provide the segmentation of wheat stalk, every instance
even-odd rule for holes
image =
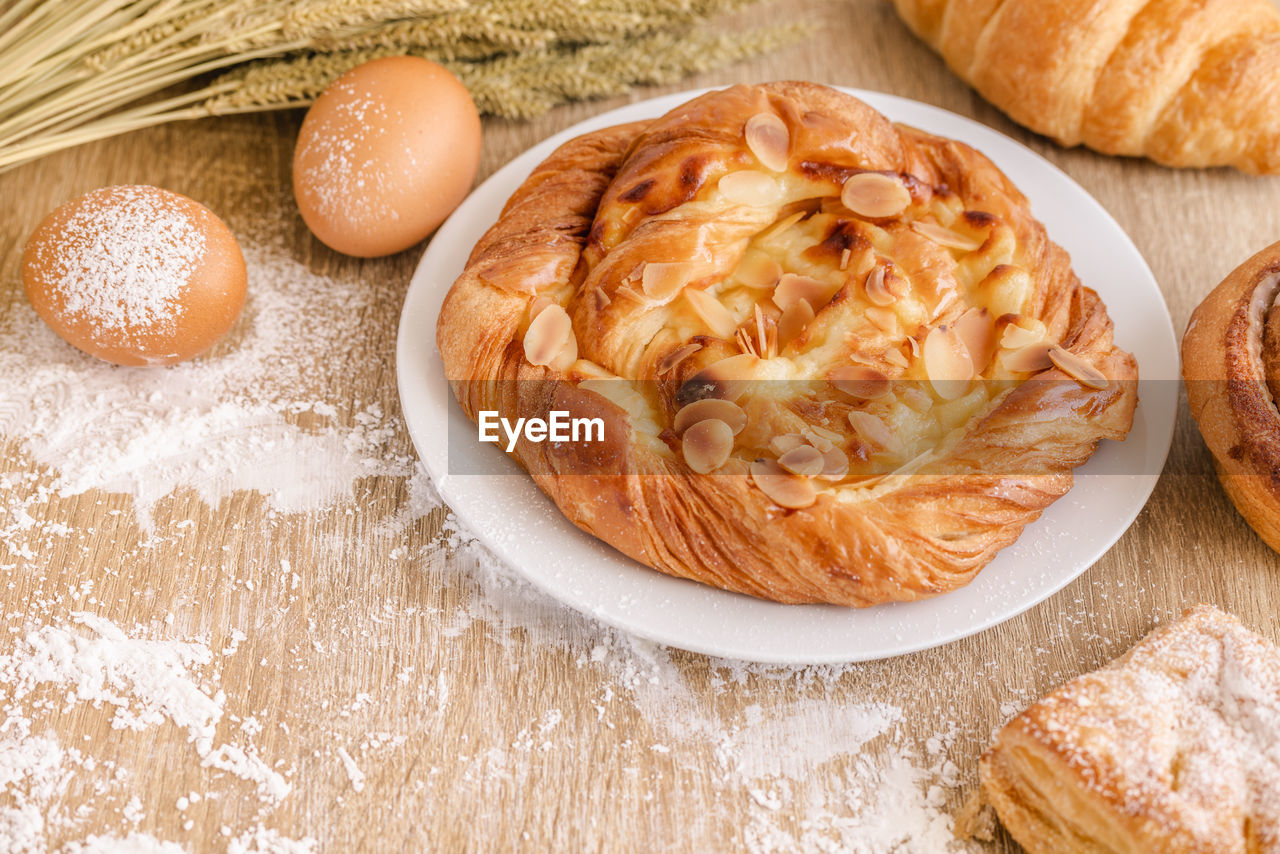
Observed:
[[[338,75],[371,58],[406,53],[441,61],[469,87],[482,113],[525,119],[567,100],[622,93],[637,84],[662,82],[768,51],[799,38],[800,28],[788,25],[720,36],[697,27],[712,16],[751,6],[756,0],[12,0],[0,13],[0,170],[82,143],[170,121],[307,105]],[[161,90],[221,70],[221,76],[155,101]]]

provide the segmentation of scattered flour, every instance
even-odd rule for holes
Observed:
[[[241,340],[205,357],[165,369],[117,367],[92,359],[66,345],[24,304],[0,319],[0,376],[15,378],[0,391],[0,435],[15,436],[32,459],[56,472],[53,486],[62,497],[97,490],[133,495],[142,528],[149,529],[155,503],[178,489],[192,489],[210,506],[239,490],[260,491],[281,512],[303,512],[350,499],[357,479],[375,475],[408,476],[412,466],[406,453],[391,447],[399,425],[373,404],[344,409],[305,395],[324,371],[325,355],[356,336],[362,311],[378,293],[360,284],[318,280],[302,266],[277,252],[249,245],[243,248],[251,274]]]
[[[961,780],[946,755],[952,737],[945,721],[928,748],[903,735],[904,707],[876,699],[830,701],[825,686],[869,673],[872,669],[760,667],[696,658],[628,636],[564,609],[505,568],[456,522],[412,458],[401,422],[374,403],[334,398],[351,371],[373,372],[389,362],[394,335],[364,328],[362,315],[389,294],[356,280],[320,280],[271,242],[243,246],[250,271],[250,300],[236,340],[195,361],[164,370],[119,368],[95,362],[64,345],[21,305],[0,321],[0,412],[0,436],[15,440],[32,468],[0,473],[0,581],[34,578],[25,603],[11,602],[0,649],[0,850],[43,853],[52,837],[83,836],[64,851],[202,852],[216,843],[232,854],[312,854],[323,849],[324,825],[314,825],[315,837],[289,838],[264,824],[281,804],[298,804],[293,781],[342,769],[351,787],[338,800],[355,803],[385,793],[388,773],[403,791],[381,820],[397,830],[424,824],[426,810],[490,802],[498,787],[533,785],[553,757],[583,768],[607,751],[635,781],[635,797],[653,796],[641,778],[640,757],[708,770],[705,836],[747,851],[944,852],[963,848],[951,838],[948,802]],[[130,559],[145,559],[148,542],[182,542],[196,523],[155,513],[171,495],[190,490],[211,508],[241,491],[260,492],[275,512],[244,537],[274,545],[279,514],[339,511],[359,515],[358,484],[370,476],[403,482],[403,499],[393,513],[368,520],[361,537],[388,545],[405,582],[452,593],[443,599],[375,598],[357,575],[345,582],[366,601],[349,612],[311,613],[320,565],[360,566],[360,542],[313,542],[316,554],[288,552],[214,567],[213,576],[277,622],[227,627],[217,643],[181,628],[167,599],[148,627],[117,626],[104,581],[129,570],[88,561],[74,590],[46,590],[40,553],[50,542],[94,542],[68,515],[50,517],[49,506],[71,496],[130,495],[137,524],[147,538]],[[96,754],[98,743],[63,744],[56,727],[39,729],[51,711],[97,706],[111,713],[111,727],[145,736],[176,726],[191,743],[188,755],[169,758],[209,787],[144,804],[136,797],[149,768]],[[477,713],[458,700],[481,688],[500,698],[534,657],[554,657],[588,694],[550,700],[526,721],[494,720],[493,731],[460,743],[444,740],[451,719]],[[257,817],[224,827],[220,840],[162,841],[141,831],[165,815],[191,830],[201,809],[215,809],[247,782],[256,794]],[[233,655],[293,675],[309,692],[262,709],[246,699],[275,676],[235,686],[220,679]],[[305,643],[259,661],[261,645],[307,598]],[[464,633],[487,638],[492,659],[481,666],[450,654]],[[310,674],[341,654],[347,683],[319,690]],[[427,654],[399,664],[392,627],[408,628]],[[332,365],[331,352],[373,339],[362,365]],[[87,804],[114,811],[128,827],[81,823]],[[403,751],[425,749],[409,773],[382,769]],[[416,716],[415,731],[392,731],[388,707]],[[285,733],[288,757],[264,752],[265,732]],[[70,782],[89,786],[80,803],[63,801]],[[199,575],[204,557],[172,570]],[[440,537],[426,542],[421,532],[443,521]],[[504,837],[487,840],[494,851],[515,844]],[[482,814],[476,824],[499,824],[503,816]]]

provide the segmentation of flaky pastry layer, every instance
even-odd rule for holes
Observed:
[[[438,343],[455,394],[470,418],[487,409],[511,417],[544,417],[558,409],[605,422],[604,442],[518,442],[514,455],[571,521],[639,561],[670,574],[773,600],[864,605],[932,596],[964,584],[1072,484],[1071,470],[1085,461],[1101,438],[1122,438],[1130,427],[1136,399],[1134,360],[1112,344],[1112,325],[1098,296],[1077,281],[1065,252],[1049,240],[1021,194],[987,158],[965,145],[893,124],[856,98],[812,83],[735,86],[697,98],[656,120],[608,128],[569,141],[535,169],[473,251],[439,316]]]
[[[1002,729],[979,765],[983,793],[1011,834],[1032,854],[1255,854],[1280,850],[1280,655],[1269,641],[1245,629],[1234,617],[1203,604],[1150,634],[1117,661],[1064,685],[1020,714]]]

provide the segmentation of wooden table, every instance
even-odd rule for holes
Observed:
[[[57,477],[31,452],[28,434],[0,435],[0,517],[6,653],[40,626],[70,626],[73,611],[103,615],[134,638],[192,639],[211,650],[212,663],[191,665],[190,676],[221,704],[214,745],[239,744],[277,772],[292,789],[276,802],[248,777],[204,765],[186,729],[167,719],[132,730],[111,727],[114,707],[64,699],[66,686],[3,699],[64,748],[95,758],[96,765],[64,757],[65,792],[33,792],[30,779],[5,782],[0,807],[34,803],[47,818],[41,835],[50,850],[91,835],[139,833],[195,851],[218,850],[262,827],[330,851],[683,850],[798,849],[824,839],[867,851],[878,826],[897,824],[915,835],[916,850],[932,850],[914,825],[930,785],[943,812],[957,808],[974,782],[975,759],[1001,722],[1048,689],[1115,656],[1158,622],[1199,601],[1216,603],[1273,639],[1280,629],[1280,562],[1244,524],[1209,473],[1209,457],[1183,403],[1166,472],[1138,521],[1106,556],[1058,595],[1001,626],[945,647],[868,665],[797,669],[744,667],[633,641],[549,602],[485,564],[401,472],[357,479],[354,494],[301,513],[277,512],[263,495],[241,491],[210,506],[187,488],[155,503],[151,530],[140,525],[130,496],[97,490],[63,496],[40,491]],[[394,345],[401,300],[420,250],[373,262],[339,257],[311,239],[290,204],[288,164],[301,113],[287,113],[179,124],[85,146],[0,175],[0,330],[28,311],[17,276],[21,244],[42,216],[63,200],[101,185],[142,181],[190,194],[224,216],[246,243],[271,230],[307,285],[368,283],[357,336],[333,342],[319,324],[313,352],[331,352],[334,365],[311,378],[308,394],[335,407],[334,429],[353,429],[355,412],[381,405],[379,452],[389,459],[413,453],[397,414]],[[806,42],[756,61],[634,94],[635,99],[695,86],[795,77],[888,92],[971,116],[1032,147],[1082,183],[1131,235],[1159,280],[1179,335],[1197,301],[1239,262],[1280,236],[1280,184],[1227,171],[1181,171],[1056,147],[1012,124],[963,85],[876,0],[810,1],[768,13],[811,20],[817,29]],[[570,105],[529,123],[487,121],[481,179],[539,139],[625,99]],[[22,394],[2,377],[0,410]],[[877,703],[898,719],[868,724]],[[1000,834],[980,851],[1016,848]],[[242,330],[212,355],[233,353]],[[73,391],[62,404],[73,414],[82,403]],[[882,765],[906,757],[895,778]]]

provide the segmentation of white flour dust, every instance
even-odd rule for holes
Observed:
[[[236,338],[207,357],[168,369],[127,369],[97,363],[65,346],[22,304],[0,321],[0,413],[0,436],[15,441],[31,468],[0,473],[0,583],[26,591],[8,603],[0,660],[0,850],[38,853],[50,850],[48,839],[77,838],[64,852],[183,852],[215,849],[233,854],[313,854],[324,849],[324,824],[289,836],[269,826],[280,805],[298,804],[308,774],[341,785],[337,806],[387,797],[387,779],[395,780],[388,829],[423,824],[432,809],[475,808],[478,826],[505,818],[487,810],[493,788],[535,780],[549,768],[582,767],[611,755],[642,796],[649,761],[669,762],[669,774],[707,773],[704,831],[746,851],[942,852],[963,849],[952,837],[948,800],[960,780],[947,756],[955,728],[944,721],[926,746],[906,736],[904,707],[872,698],[831,702],[824,686],[862,673],[861,669],[760,667],[689,658],[569,612],[500,565],[442,506],[425,474],[413,465],[401,422],[371,401],[340,399],[353,375],[384,375],[394,337],[361,317],[387,293],[360,281],[320,279],[271,243],[243,246],[250,273],[250,301]],[[317,553],[269,552],[168,568],[215,585],[158,605],[151,623],[131,627],[116,611],[143,591],[130,590],[131,561],[146,561],[149,542],[182,543],[196,522],[157,514],[170,495],[190,491],[211,507],[245,490],[261,493],[276,513],[243,536],[282,549],[289,514],[343,509],[359,519],[358,484],[367,477],[404,480],[403,498],[394,512],[367,520],[362,537],[385,544],[401,578],[450,596],[411,601],[362,588],[361,541],[312,542]],[[526,721],[495,720],[495,731],[455,744],[445,734],[477,687],[500,697],[518,687],[521,668],[536,658],[553,658],[571,670],[577,696],[545,701]],[[122,737],[183,733],[188,747],[165,758],[202,785],[161,804],[144,801],[147,763],[109,752],[103,739],[72,743],[52,721],[98,713]],[[89,558],[94,533],[76,527],[65,498],[128,494],[145,543],[107,567]],[[252,819],[225,824],[219,839],[159,838],[143,831],[163,818],[190,832],[199,810],[229,804],[247,793],[257,810]],[[85,564],[70,590],[45,588],[41,552],[53,544],[84,544]],[[182,630],[172,611],[199,609],[229,589],[237,597],[218,639]],[[357,567],[344,597],[362,597],[361,607],[319,612],[316,565]],[[305,611],[305,642],[268,656],[271,638]],[[273,679],[289,679],[297,692],[288,707],[252,705]],[[486,667],[451,653],[465,634],[490,652]],[[319,690],[316,681],[335,655],[344,656],[344,683]],[[412,630],[418,658],[399,664],[393,627]],[[444,533],[434,542],[423,538],[424,519],[445,515]],[[232,667],[266,675],[244,683],[221,676]],[[89,807],[115,817],[109,828],[86,817]],[[351,351],[366,361],[334,365],[333,353]],[[418,758],[405,770],[394,764],[411,749]]]
[[[308,395],[332,369],[330,355],[358,336],[361,312],[380,294],[365,284],[320,279],[277,251],[246,244],[244,252],[250,271],[250,293],[241,340],[212,355],[165,369],[117,367],[83,355],[57,338],[25,304],[0,319],[0,375],[9,378],[0,392],[0,435],[15,437],[35,461],[55,471],[54,487],[63,497],[98,490],[132,495],[142,527],[148,529],[156,502],[178,489],[192,489],[210,506],[239,490],[259,491],[281,512],[303,512],[351,498],[354,481],[369,475],[408,475],[408,460],[388,447],[399,427],[375,402],[343,407]]]

